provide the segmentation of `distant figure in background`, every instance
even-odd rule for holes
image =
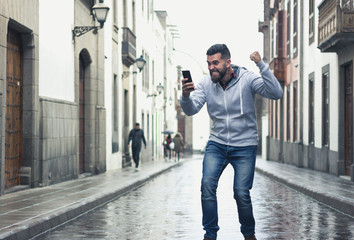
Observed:
[[[128,149],[130,146],[130,141],[132,141],[132,151],[133,159],[135,163],[135,167],[137,171],[139,168],[140,153],[142,144],[143,141],[146,150],[146,141],[144,135],[144,133],[142,129],[140,129],[140,125],[141,124],[137,123],[135,124],[135,128],[130,131],[128,141]]]
[[[166,137],[168,136],[165,136],[164,139],[162,146],[163,144],[164,157],[166,161],[168,156],[167,153],[167,148],[166,150],[167,146]]]
[[[171,158],[171,150],[170,145],[172,141],[171,134],[168,134],[167,138],[166,136],[166,152],[170,161]]]
[[[177,132],[173,140],[174,144],[175,158],[175,162],[177,157],[178,162],[180,159],[180,152],[184,150],[184,145],[183,138],[179,132]]]

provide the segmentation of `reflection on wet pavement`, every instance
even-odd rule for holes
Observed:
[[[201,223],[200,191],[201,165],[201,160],[192,160],[152,180],[142,187],[133,191],[122,197],[71,222],[35,239],[123,239],[127,240],[144,239],[166,240],[179,239],[196,240],[204,238]],[[327,207],[302,194],[277,183],[263,176],[256,173],[253,189],[251,191],[256,221],[256,235],[259,240],[270,239],[354,239],[354,219]],[[225,240],[243,239],[239,229],[236,207],[232,192],[233,174],[232,167],[227,167],[220,180],[218,192],[219,212],[219,222],[220,230],[218,234],[218,239]]]

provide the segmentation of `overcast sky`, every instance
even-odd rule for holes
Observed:
[[[175,39],[174,46],[180,52],[176,52],[175,59],[182,69],[190,69],[192,75],[193,81],[197,83],[202,77],[203,71],[207,73],[206,54],[207,49],[212,45],[216,43],[224,43],[229,47],[231,54],[231,63],[244,67],[258,73],[259,71],[253,62],[249,60],[249,55],[256,50],[263,54],[263,34],[258,32],[258,21],[263,21],[263,0],[162,0],[155,0],[155,10],[166,10],[168,14],[171,24],[176,25],[180,35],[180,39]],[[200,113],[196,114],[193,118],[194,125],[193,132],[193,141],[194,149],[198,149],[204,146],[209,136],[209,122],[205,120],[210,118],[207,115],[205,106]]]
[[[206,59],[206,50],[212,45],[216,43],[225,43],[229,48],[231,52],[231,60],[233,64],[244,66],[248,69],[258,71],[249,59],[250,53],[258,49],[262,56],[263,48],[263,35],[258,32],[258,21],[263,19],[263,0],[177,0],[155,0],[155,10],[166,10],[172,24],[176,24],[180,34],[180,39],[175,39],[175,49],[186,52],[195,58],[204,69],[207,70]],[[189,68],[185,64],[182,64],[183,68]],[[184,54],[186,58],[189,58]]]

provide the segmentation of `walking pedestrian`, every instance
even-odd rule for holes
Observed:
[[[171,134],[168,134],[166,138],[166,152],[168,156],[168,159],[171,160],[171,156],[172,152],[171,154],[172,151],[170,147],[170,145],[172,141],[172,139]]]
[[[226,44],[216,44],[207,49],[207,60],[210,76],[205,76],[196,87],[192,81],[188,83],[186,78],[182,80],[182,95],[180,99],[180,103],[186,115],[190,116],[198,113],[205,103],[207,104],[208,112],[213,124],[203,160],[201,195],[203,217],[202,221],[205,232],[204,240],[217,239],[218,223],[217,200],[216,194],[219,178],[227,165],[231,164],[234,170],[234,178],[233,189],[238,211],[241,232],[246,240],[255,240],[255,225],[250,194],[249,190],[252,188],[254,176],[257,147],[258,142],[256,116],[254,104],[255,93],[274,100],[281,98],[283,93],[282,88],[267,64],[261,60],[260,54],[256,51],[251,54],[250,59],[259,67],[260,75],[238,66],[231,64],[231,54]]]
[[[180,133],[178,132],[177,132],[174,137],[173,140],[174,144],[175,158],[175,162],[177,157],[177,161],[181,160],[180,159],[180,152],[184,150],[184,144],[183,139]]]
[[[163,149],[165,161],[167,161],[167,156],[168,158],[167,151],[167,145],[166,147],[167,144],[166,139],[167,135],[166,137],[165,135],[164,140],[162,144],[163,145]]]
[[[132,141],[132,152],[133,158],[135,165],[135,169],[138,170],[139,170],[140,151],[141,151],[142,143],[143,142],[145,146],[145,150],[146,148],[146,141],[144,135],[144,133],[142,129],[140,129],[140,124],[138,123],[136,123],[134,128],[130,131],[128,141],[128,149],[130,146],[130,141]]]

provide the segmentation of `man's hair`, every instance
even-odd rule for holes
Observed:
[[[214,44],[208,49],[206,55],[210,56],[219,53],[221,53],[221,59],[230,59],[231,57],[230,51],[229,51],[228,47],[224,44]]]
[[[140,125],[137,121],[135,124],[135,126],[139,126]]]

